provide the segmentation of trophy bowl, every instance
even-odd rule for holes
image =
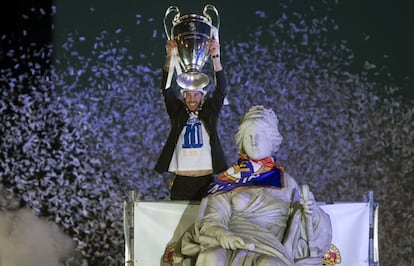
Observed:
[[[217,17],[217,21],[219,21],[218,12],[214,6],[210,5],[206,5],[203,12],[204,15],[190,14],[181,16],[178,7],[172,6],[167,9],[164,20],[164,27],[167,37],[167,38],[176,40],[180,64],[183,69],[182,73],[177,76],[177,84],[181,87],[187,89],[198,89],[206,87],[209,83],[209,76],[201,71],[208,58],[208,43],[212,37],[213,33],[213,30],[218,30],[218,27],[212,25],[212,20],[206,11],[213,10]],[[172,27],[170,31],[168,31],[165,21],[171,12],[176,13],[172,22]]]

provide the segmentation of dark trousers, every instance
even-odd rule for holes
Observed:
[[[206,194],[208,186],[215,180],[212,174],[196,177],[189,176],[174,175],[174,179],[172,187],[170,193],[170,200],[191,200],[200,201]]]

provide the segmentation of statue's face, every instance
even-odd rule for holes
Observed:
[[[263,127],[263,124],[256,123],[252,123],[252,124],[245,128],[243,136],[242,144],[243,150],[251,159],[259,160],[272,155],[273,150],[274,146],[266,132],[266,128]]]

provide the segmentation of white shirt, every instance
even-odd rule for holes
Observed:
[[[172,172],[194,170],[208,170],[212,169],[212,163],[210,142],[210,138],[203,124],[196,115],[192,113],[182,131],[179,137],[169,166],[169,171]]]

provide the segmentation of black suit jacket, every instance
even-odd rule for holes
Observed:
[[[204,102],[198,116],[204,125],[209,135],[212,157],[213,172],[218,173],[227,169],[228,167],[226,159],[217,131],[217,126],[218,118],[220,114],[226,94],[226,78],[223,70],[215,72],[216,86],[212,93],[211,97],[207,97]],[[170,121],[171,127],[169,135],[155,166],[155,170],[159,173],[163,173],[168,171],[169,166],[178,138],[184,127],[189,117],[184,104],[181,99],[177,98],[176,94],[172,88],[165,89],[165,85],[167,80],[168,72],[163,71],[161,86],[161,92],[163,96],[166,108]]]

